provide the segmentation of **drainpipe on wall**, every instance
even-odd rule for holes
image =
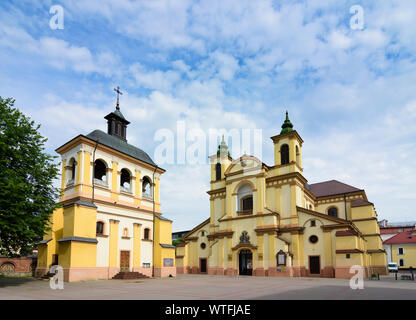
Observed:
[[[346,195],[344,192],[344,201],[345,215],[345,220],[348,220],[347,215],[347,208],[346,199]]]

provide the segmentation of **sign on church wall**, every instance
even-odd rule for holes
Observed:
[[[171,258],[164,258],[163,263],[165,268],[166,267],[173,267],[173,259]]]

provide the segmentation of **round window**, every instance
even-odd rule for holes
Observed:
[[[315,235],[313,235],[309,237],[309,241],[314,244],[315,243],[319,242],[318,241],[318,237]]]
[[[201,243],[201,246],[200,244],[201,249],[205,249],[206,248],[206,244],[205,243]]]

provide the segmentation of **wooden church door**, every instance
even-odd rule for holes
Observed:
[[[129,251],[120,251],[120,271],[123,272],[127,272],[129,271],[130,253]]]

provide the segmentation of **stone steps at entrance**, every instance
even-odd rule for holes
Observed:
[[[139,272],[119,272],[119,273],[115,275],[112,279],[142,279],[149,278],[149,277]]]

